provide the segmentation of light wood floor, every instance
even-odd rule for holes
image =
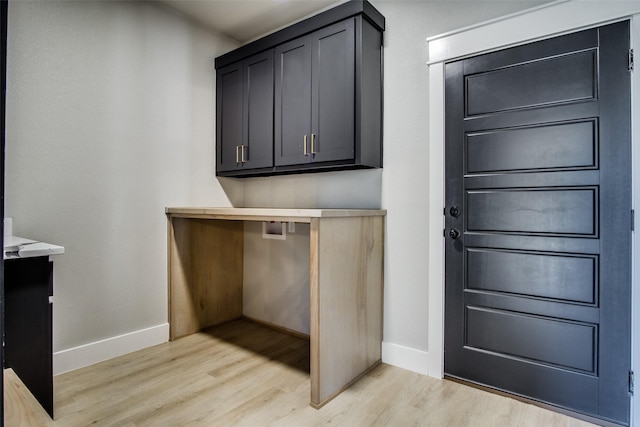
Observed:
[[[257,426],[492,426],[586,426],[590,424],[518,401],[445,380],[437,380],[384,364],[375,369],[319,411],[309,407],[309,342],[245,321],[237,321],[200,333],[58,376],[55,380],[55,422],[50,420],[42,408],[29,406],[31,397],[11,371],[5,371],[5,426]]]

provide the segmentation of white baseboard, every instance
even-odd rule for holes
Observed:
[[[167,342],[169,338],[169,323],[159,325],[91,343],[53,353],[53,374],[57,375],[97,363],[106,360],[162,343]]]
[[[428,352],[418,350],[392,343],[382,342],[382,362],[428,376],[428,371],[429,361]]]

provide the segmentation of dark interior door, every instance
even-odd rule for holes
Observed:
[[[628,68],[629,22],[623,22],[449,63],[445,69],[446,128],[446,210],[445,374],[617,423],[629,424],[631,211],[630,78]]]

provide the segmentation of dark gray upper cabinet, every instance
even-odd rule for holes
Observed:
[[[384,17],[366,1],[356,0],[341,5],[216,58],[217,82],[217,175],[239,177],[349,169],[382,167],[382,33],[384,29]]]
[[[325,28],[310,35],[279,46],[276,49],[275,144],[275,166],[282,166],[355,159],[354,123],[355,114],[355,55],[354,19],[349,19]]]
[[[218,70],[216,87],[217,93],[217,172],[251,170],[273,167],[273,50],[269,50]]]

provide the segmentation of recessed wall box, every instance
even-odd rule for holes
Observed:
[[[286,223],[282,222],[272,221],[263,221],[262,237],[266,239],[286,240],[286,226],[285,228]]]

